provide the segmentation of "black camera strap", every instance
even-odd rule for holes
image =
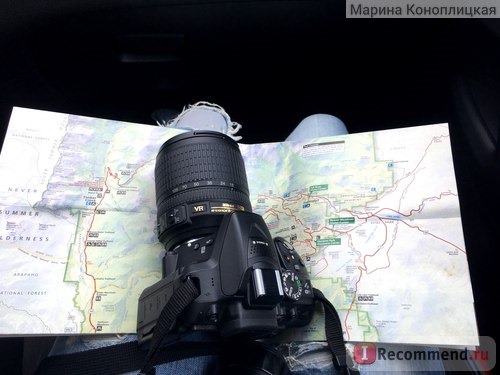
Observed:
[[[154,361],[157,353],[165,336],[168,334],[176,320],[178,315],[191,303],[200,295],[200,292],[191,278],[187,278],[171,297],[161,312],[156,324],[144,365],[138,375],[147,375],[154,374]]]
[[[46,357],[42,360],[35,373],[37,375],[115,375],[136,371],[143,366],[146,361],[147,350],[141,349],[137,341],[132,341],[124,343],[108,346],[85,351]],[[222,342],[215,341],[210,343],[195,341],[184,341],[173,343],[159,349],[150,363],[154,366],[186,359],[195,357],[208,356],[220,356],[226,349]]]
[[[216,343],[207,347],[206,343],[192,342],[183,342],[170,345],[164,349],[161,348],[162,341],[169,332],[176,319],[186,307],[198,297],[200,293],[192,279],[187,278],[175,292],[162,310],[156,324],[152,338],[147,352],[140,347],[137,341],[130,342],[86,351],[47,357],[40,364],[36,372],[37,375],[51,374],[49,375],[66,374],[99,375],[116,374],[133,371],[141,367],[139,374],[150,375],[155,373],[155,365],[197,356],[216,355],[222,353],[222,346]]]
[[[336,310],[332,304],[319,289],[313,288],[315,300],[323,304],[325,316],[325,332],[328,345],[333,356],[333,362],[334,366],[339,373],[343,375],[346,374],[358,374],[359,372],[353,368],[353,364],[350,356],[348,355],[343,336],[341,321]]]
[[[44,358],[36,374],[65,374],[69,373],[91,375],[113,374],[131,371],[140,367],[139,375],[151,375],[155,373],[155,365],[197,356],[218,355],[228,350],[227,344],[219,343],[211,343],[207,347],[206,343],[184,342],[173,344],[162,348],[162,341],[169,332],[177,317],[188,305],[198,297],[200,293],[192,279],[188,278],[172,296],[158,318],[148,352],[141,349],[136,341],[87,351]],[[339,374],[358,374],[357,370],[353,369],[351,359],[346,350],[340,319],[334,307],[318,289],[313,288],[315,300],[323,305],[325,314],[325,330],[327,342],[332,355],[334,366]]]

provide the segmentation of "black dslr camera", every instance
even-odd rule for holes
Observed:
[[[272,238],[262,216],[252,213],[244,163],[238,144],[231,138],[221,133],[209,131],[192,131],[175,136],[163,144],[157,156],[155,170],[155,179],[158,228],[158,237],[166,250],[163,260],[163,279],[144,290],[139,300],[137,333],[140,344],[152,336],[158,318],[163,308],[184,280],[189,277],[196,282],[200,294],[183,312],[177,319],[174,329],[179,332],[190,330],[216,330],[224,337],[248,336],[254,338],[262,338],[274,335],[288,327],[308,325],[314,313],[314,301],[313,290],[308,273],[300,257],[291,244],[281,238]]]

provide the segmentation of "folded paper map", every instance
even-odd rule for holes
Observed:
[[[442,345],[478,345],[478,334],[447,123],[292,142],[253,144],[240,143],[248,177],[253,211],[263,216],[273,236],[282,236],[291,242],[302,256],[312,278],[313,286],[322,290],[339,312],[346,341],[361,341]],[[55,335],[99,333],[135,333],[138,299],[143,289],[161,279],[161,260],[164,249],[157,239],[154,173],[156,155],[161,145],[181,130],[16,107],[13,111],[0,157],[0,335]],[[319,318],[302,331],[303,339],[321,340],[325,329]]]

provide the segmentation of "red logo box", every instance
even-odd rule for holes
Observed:
[[[359,364],[371,364],[375,362],[376,358],[376,348],[375,344],[371,343],[357,343],[354,347],[353,353],[354,357],[354,361]]]

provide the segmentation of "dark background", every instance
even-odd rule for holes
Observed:
[[[314,113],[330,113],[342,118],[351,133],[442,122],[449,122],[467,248],[480,335],[496,337],[497,323],[493,305],[497,295],[496,285],[498,238],[498,125],[500,121],[500,20],[462,19],[345,19],[345,3],[341,1],[153,1],[32,0],[28,1],[3,1],[0,6],[0,136],[4,136],[12,105],[149,124],[153,125],[152,112],[164,108],[180,111],[184,106],[203,99],[223,106],[233,120],[242,124],[243,143],[279,142],[305,117]],[[0,362],[0,369],[21,370],[22,338],[0,338],[0,351],[7,360]]]

